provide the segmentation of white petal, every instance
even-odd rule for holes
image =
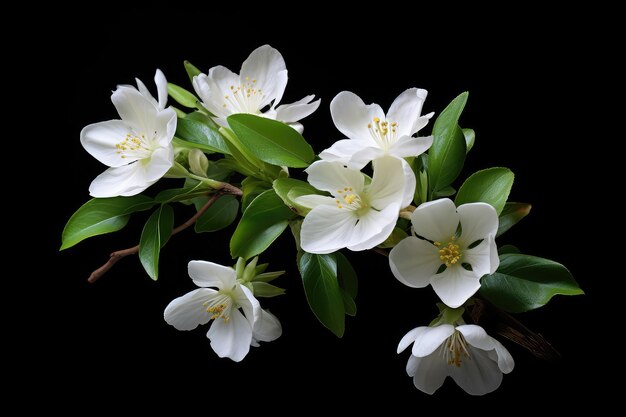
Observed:
[[[360,215],[359,221],[354,228],[348,249],[355,251],[368,250],[380,244],[386,240],[392,232],[397,220],[400,207],[398,203],[387,206],[383,211],[369,210],[364,214]]]
[[[418,327],[411,330],[406,334],[403,337],[399,343],[397,348],[397,352],[398,354],[402,352],[410,345],[414,342],[417,336],[420,332],[422,332],[425,327]]]
[[[413,381],[416,388],[423,392],[431,395],[442,386],[448,374],[448,365],[439,354],[435,353],[434,354],[421,358],[416,358],[417,360],[414,366],[415,369],[413,377]]]
[[[150,133],[157,133],[156,141],[160,147],[169,147],[175,134],[177,125],[177,117],[175,111],[169,108],[159,112],[156,116],[154,122],[154,132],[147,132]]]
[[[134,129],[136,134],[145,134],[149,137],[155,131],[155,120],[158,112],[153,103],[136,89],[127,87],[118,87],[112,94],[111,99],[117,110],[120,116],[130,127]]]
[[[145,171],[141,165],[141,162],[136,162],[131,164],[123,166],[110,168],[105,171],[93,180],[89,188],[90,195],[97,198],[105,198],[119,196],[132,196],[140,193],[153,184],[146,181],[145,175]]]
[[[413,157],[420,155],[430,148],[433,140],[433,136],[415,138],[407,136],[403,136],[389,148],[389,154],[400,158]]]
[[[158,108],[161,110],[165,109],[167,102],[168,95],[167,86],[167,81],[165,76],[161,70],[157,68],[154,79],[157,88],[158,98]]]
[[[385,156],[387,152],[376,145],[374,146],[367,146],[354,153],[348,162],[348,167],[355,169],[361,169],[366,166],[369,162]]]
[[[211,67],[208,75],[200,74],[194,77],[192,83],[196,92],[202,101],[203,105],[212,113],[220,119],[225,119],[229,114],[242,112],[238,107],[234,107],[232,101],[236,102],[236,100],[227,101],[224,97],[227,95],[232,97],[231,85],[235,88],[239,87],[240,82],[238,76],[228,69],[222,66]],[[227,103],[227,107],[222,106]]]
[[[494,339],[488,335],[486,331],[480,326],[476,325],[460,325],[455,329],[462,334],[467,342],[471,345],[479,349],[487,351],[494,350],[495,348]]]
[[[210,289],[202,288],[190,292],[173,300],[166,308],[164,312],[164,318],[167,323],[179,330],[190,330],[195,329],[198,325],[205,324],[210,320],[211,316],[208,312],[204,303],[210,300],[217,292]]]
[[[319,99],[313,102],[310,101],[316,96],[310,95],[295,103],[282,105],[276,108],[276,119],[285,123],[294,123],[308,116],[318,109],[321,101]]]
[[[221,318],[215,320],[208,332],[207,336],[211,341],[211,346],[215,352],[220,357],[227,357],[236,362],[240,361],[246,356],[249,351],[252,338],[252,332],[250,324],[247,319],[243,316],[239,310],[233,308],[228,322]]]
[[[110,120],[89,125],[82,129],[80,136],[81,145],[95,158],[102,163],[108,166],[115,167],[123,166],[135,161],[137,158],[121,158],[116,145],[124,140],[127,134],[131,132],[130,127],[124,122],[120,120]]]
[[[240,75],[242,82],[257,80],[254,84],[256,88],[260,88],[268,98],[267,102],[263,103],[263,107],[275,98],[278,103],[283,95],[287,79],[286,64],[280,52],[268,45],[263,45],[252,52],[242,65]]]
[[[510,373],[514,367],[514,362],[513,358],[507,349],[497,340],[493,339],[495,347],[495,351],[497,355],[497,360],[499,369],[506,374]]]
[[[402,167],[403,167],[405,183],[403,195],[404,195],[401,206],[403,208],[409,206],[413,201],[415,192],[416,184],[416,177],[414,172],[411,166],[406,160],[402,159]]]
[[[446,268],[443,272],[432,277],[431,282],[432,287],[443,303],[450,307],[457,308],[466,302],[480,287],[480,282],[473,272],[465,270],[461,265],[454,265]]]
[[[401,160],[393,157],[384,157],[374,161],[373,166],[374,170],[372,182],[367,188],[366,192],[368,196],[369,204],[375,208],[381,210],[390,205],[396,205],[404,207],[405,191],[405,172]]]
[[[394,276],[401,282],[409,287],[420,288],[429,285],[431,277],[433,277],[442,263],[440,259],[437,247],[426,241],[410,236],[399,242],[389,253],[389,261],[391,270]]]
[[[339,161],[347,165],[353,155],[366,147],[370,146],[370,143],[362,140],[344,139],[337,141],[329,148],[322,151],[319,155],[321,159],[329,161]],[[363,168],[361,167],[356,169]]]
[[[324,196],[316,194],[312,194],[308,195],[301,196],[296,198],[294,202],[305,207],[309,208],[313,208],[319,206],[319,205],[336,206],[335,199],[331,197]]]
[[[460,219],[462,230],[459,240],[466,246],[467,246],[490,235],[495,235],[497,231],[499,222],[497,213],[494,207],[485,203],[474,203],[464,204],[458,207],[457,211]]]
[[[144,174],[146,182],[150,185],[162,178],[169,170],[173,166],[174,155],[173,146],[168,146],[170,147],[156,149],[152,154],[149,160],[136,162],[135,164],[141,164],[146,174]]]
[[[406,369],[407,374],[411,377],[413,377],[416,373],[422,358],[418,358],[412,355],[411,354],[407,362]]]
[[[459,367],[448,365],[448,371],[457,384],[468,393],[472,395],[483,395],[491,392],[498,388],[502,380],[502,373],[499,369],[497,363],[489,358],[487,352],[468,345],[468,350],[470,355],[470,359],[464,359]]]
[[[152,103],[156,109],[159,109],[159,105],[157,101],[152,95],[148,89],[145,85],[139,78],[135,78],[137,85],[137,87],[138,91]]]
[[[412,355],[419,357],[424,357],[431,354],[440,346],[445,342],[445,340],[453,334],[455,330],[454,326],[447,324],[443,324],[435,327],[424,327],[422,331],[417,334],[412,350]]]
[[[364,187],[364,176],[360,171],[344,167],[341,163],[337,162],[321,161],[316,161],[305,170],[308,174],[308,182],[316,188],[320,190],[329,192],[334,195],[338,195],[338,190],[343,190],[347,187],[352,188],[352,193],[356,194],[360,194]]]
[[[233,268],[220,265],[212,262],[202,261],[190,261],[188,265],[188,273],[196,286],[203,287],[215,287],[219,289],[230,289],[237,284],[236,273]]]
[[[338,130],[351,139],[369,140],[371,136],[368,126],[376,116],[383,121],[386,117],[379,105],[375,104],[366,105],[358,96],[351,92],[343,91],[338,94],[332,101],[330,105],[331,115],[334,123]]]
[[[302,134],[304,129],[304,127],[301,123],[297,122],[293,123],[288,123],[288,125],[299,133]]]
[[[472,267],[472,271],[477,278],[481,278],[483,275],[493,273],[497,268],[499,261],[496,264],[494,269],[492,266],[492,246],[496,246],[492,235],[487,237],[480,244],[471,249],[467,249],[463,250],[463,255],[462,262],[470,264]],[[494,249],[497,253],[497,248]]]
[[[415,88],[410,88],[399,95],[392,104],[387,115],[387,119],[391,122],[398,122],[397,128],[398,136],[412,136],[415,132],[413,128],[416,121],[420,116],[423,104],[426,98],[427,94],[426,90]]]
[[[268,83],[266,88],[263,92],[263,98],[260,104],[260,108],[263,108],[272,103],[272,111],[275,111],[274,108],[281,100],[287,85],[288,79],[288,70],[284,70],[277,73],[275,77],[272,84]],[[269,112],[265,112],[263,115],[267,118]],[[276,119],[275,113],[269,118]]]
[[[236,285],[234,289],[234,293],[236,302],[242,309],[244,313],[246,318],[249,322],[252,329],[254,324],[259,318],[261,313],[261,309],[260,304],[253,294],[251,290],[245,286],[240,285]]]
[[[255,323],[253,329],[253,336],[255,340],[267,342],[275,340],[282,335],[282,328],[280,322],[277,317],[268,311],[262,309],[259,318]]]
[[[416,234],[430,240],[437,242],[445,242],[449,241],[451,237],[455,235],[458,226],[459,220],[455,205],[450,199],[445,198],[421,204],[412,214],[412,224]]]
[[[412,131],[416,133],[417,132],[427,125],[430,119],[434,116],[434,112],[432,112],[418,118],[414,123]]]
[[[306,252],[320,254],[331,253],[339,249],[346,247],[350,244],[352,235],[357,219],[353,212],[346,209],[340,209],[336,206],[321,205],[316,207],[308,213],[303,222],[301,232],[301,246]]]

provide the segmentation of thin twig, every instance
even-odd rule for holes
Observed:
[[[387,251],[381,248],[375,247],[371,249],[370,250],[386,257],[390,256],[389,255]]]
[[[223,195],[227,193],[237,195],[241,195],[241,190],[227,183],[224,187],[211,196],[205,205],[190,218],[187,221],[173,229],[171,235],[175,235],[193,225],[212,205],[216,201]],[[100,278],[120,260],[129,255],[137,254],[139,250],[139,245],[138,245],[111,253],[109,260],[99,268],[92,272],[87,281],[90,283],[95,283]]]

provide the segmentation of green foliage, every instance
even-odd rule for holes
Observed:
[[[283,201],[283,202],[295,212],[303,216],[308,213],[309,209],[298,204],[294,201],[300,196],[312,194],[321,194],[321,192],[306,182],[291,178],[278,178],[273,183],[273,188],[276,193]]]
[[[527,203],[523,203],[507,202],[504,207],[499,217],[499,225],[496,237],[501,235],[508,230],[522,219],[529,214],[532,206]]]
[[[85,239],[94,236],[114,232],[123,228],[128,222],[131,213],[150,209],[154,205],[154,201],[150,198],[142,195],[137,195],[130,197],[96,198],[90,200],[78,209],[69,219],[62,233],[62,244],[59,250],[63,250],[73,246]]]
[[[201,71],[191,63],[189,61],[185,60],[184,62],[184,66],[190,80],[190,82],[193,82],[193,77],[198,75],[201,74]]]
[[[470,153],[468,152],[473,148],[475,141],[475,131],[472,129],[467,128],[463,128],[462,131],[465,139],[466,145],[466,153]]]
[[[490,168],[479,171],[471,175],[463,184],[460,188],[456,197],[455,202],[457,206],[467,203],[478,202],[484,202],[493,206],[499,215],[502,212],[512,187],[514,179],[514,175],[509,169],[496,167],[497,168]]]
[[[179,86],[172,83],[168,83],[167,86],[168,93],[170,97],[183,106],[190,108],[195,108],[196,106],[197,100],[196,96],[187,90]]]
[[[226,142],[218,130],[208,124],[196,118],[192,118],[189,116],[183,119],[178,119],[176,133],[176,137],[182,140],[184,145],[190,147],[199,149],[205,152],[212,153],[218,152],[224,154],[231,154]]]
[[[225,228],[232,224],[236,218],[239,210],[239,202],[235,196],[226,194],[222,196],[214,202],[200,218],[195,222],[195,231],[199,233],[204,232],[214,232]],[[194,201],[197,211],[209,200],[205,198]]]
[[[158,267],[160,251],[167,241],[172,233],[174,221],[174,212],[170,205],[164,204],[159,207],[148,219],[143,229],[140,241],[139,254],[139,258],[146,272],[155,281],[158,277]]]
[[[297,131],[285,124],[274,120],[249,114],[234,114],[227,118],[230,127],[247,150],[260,160],[273,165],[300,168],[305,168],[312,162],[315,156],[313,149]]]
[[[480,293],[483,297],[504,311],[516,313],[532,310],[547,304],[554,295],[577,295],[584,294],[568,270],[562,265],[556,262],[542,258],[516,253],[508,253],[500,255],[500,265],[496,273],[482,277]]]
[[[345,313],[352,316],[356,316],[356,305],[355,301],[358,291],[358,278],[355,271],[347,258],[340,252],[335,253],[337,264],[337,276],[340,288],[342,292],[342,297],[344,304]]]

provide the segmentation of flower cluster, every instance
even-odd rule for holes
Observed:
[[[229,245],[234,267],[196,260],[189,262],[188,273],[197,288],[171,302],[164,311],[164,320],[178,330],[191,330],[211,322],[207,335],[217,356],[241,362],[254,346],[277,339],[283,333],[279,318],[260,306],[259,298],[283,295],[284,290],[269,283],[285,272],[265,272],[269,264],[258,264],[259,257],[288,227],[293,233],[298,265],[309,306],[321,323],[340,338],[345,330],[345,315],[356,314],[357,274],[345,253],[371,250],[387,256],[391,275],[411,289],[431,286],[438,298],[439,315],[426,326],[416,327],[399,340],[398,354],[413,344],[406,370],[419,390],[432,395],[448,376],[470,395],[483,395],[496,389],[515,364],[507,349],[479,325],[484,311],[497,311],[500,315],[523,312],[545,305],[555,294],[574,295],[583,293],[565,267],[556,262],[522,253],[514,245],[496,246],[496,239],[529,213],[530,204],[507,201],[515,178],[509,169],[498,167],[478,171],[453,188],[476,138],[473,130],[460,127],[459,120],[469,94],[461,93],[434,120],[431,135],[419,135],[436,113],[422,114],[428,91],[410,87],[397,97],[386,113],[378,104],[367,104],[353,92],[339,92],[329,104],[333,123],[345,137],[317,155],[303,136],[302,120],[317,110],[321,103],[311,94],[292,104],[280,104],[288,79],[285,61],[277,50],[265,44],[251,53],[237,74],[222,66],[212,67],[206,75],[189,62],[185,64],[194,92],[168,82],[161,70],[156,71],[157,100],[139,79],[136,86],[119,85],[110,97],[121,118],[85,126],[80,139],[86,151],[109,168],[92,181],[89,191],[94,198],[83,205],[69,220],[63,232],[61,249],[66,249],[87,238],[122,229],[133,213],[152,209],[137,246],[113,253],[109,261],[92,273],[89,280],[94,283],[122,257],[137,254],[148,276],[158,279],[160,250],[173,235],[193,225],[197,233],[212,233],[235,225]],[[192,217],[175,227],[174,204],[196,208]],[[163,179],[163,187],[154,194],[149,187]],[[181,107],[167,107],[168,94]],[[303,168],[306,178],[298,179],[298,168]],[[170,189],[167,183],[183,180]]]

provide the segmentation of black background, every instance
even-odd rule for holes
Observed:
[[[411,407],[489,406],[499,401],[516,409],[540,410],[561,404],[575,404],[592,397],[594,376],[601,364],[592,360],[597,279],[580,247],[587,219],[571,222],[573,206],[587,197],[579,182],[582,172],[578,144],[585,132],[586,65],[595,58],[584,27],[563,17],[555,28],[555,16],[531,13],[472,23],[462,20],[425,24],[429,17],[403,16],[399,9],[386,27],[377,15],[348,22],[321,17],[315,23],[299,20],[307,10],[294,10],[294,19],[273,21],[248,10],[208,13],[164,11],[164,16],[147,18],[142,10],[84,12],[81,24],[60,23],[42,43],[41,55],[54,50],[54,59],[46,62],[53,73],[56,118],[46,152],[54,161],[55,182],[42,191],[50,193],[44,228],[44,268],[40,273],[49,302],[42,307],[54,314],[44,324],[45,354],[40,356],[56,403],[69,408],[86,400],[102,406],[165,406],[174,404],[267,410],[293,399],[308,409],[329,407],[328,398],[350,407],[384,407],[390,411]],[[517,174],[510,200],[533,203],[532,214],[497,242],[515,244],[526,253],[553,259],[568,266],[588,295],[575,297],[555,297],[547,307],[517,317],[547,338],[564,357],[558,363],[545,363],[505,340],[517,363],[497,392],[478,399],[468,396],[449,379],[432,398],[416,390],[404,371],[408,354],[396,355],[397,342],[411,328],[428,323],[437,314],[432,289],[408,289],[392,277],[385,259],[371,252],[348,253],[360,278],[357,317],[347,319],[346,335],[340,340],[322,327],[308,309],[294,261],[295,253],[290,234],[286,232],[260,260],[271,263],[271,270],[286,269],[288,273],[274,283],[287,289],[287,295],[261,302],[282,320],[283,337],[252,350],[241,364],[218,358],[210,348],[205,328],[182,333],[164,323],[161,312],[170,301],[194,288],[185,271],[188,260],[199,259],[230,264],[228,241],[232,228],[223,233],[196,235],[189,230],[174,237],[163,250],[158,283],[148,279],[136,258],[124,259],[95,286],[85,282],[90,272],[105,261],[109,252],[136,244],[146,213],[136,214],[123,232],[91,239],[59,254],[61,230],[68,217],[88,199],[88,183],[105,168],[81,149],[78,132],[86,124],[118,117],[108,97],[117,84],[132,83],[137,75],[151,88],[155,67],[162,69],[170,81],[191,90],[182,62],[186,58],[205,72],[214,65],[224,65],[236,72],[250,51],[266,42],[277,48],[285,58],[290,76],[283,102],[288,103],[312,93],[323,99],[319,110],[304,121],[306,137],[318,152],[343,136],[333,127],[327,105],[339,91],[348,90],[386,109],[403,89],[420,86],[430,92],[423,111],[439,113],[451,99],[466,89],[471,94],[460,124],[476,130],[476,145],[469,155],[461,179],[485,167],[506,166]],[[187,207],[177,207],[177,224],[192,214]],[[333,39],[321,40],[320,32]]]

